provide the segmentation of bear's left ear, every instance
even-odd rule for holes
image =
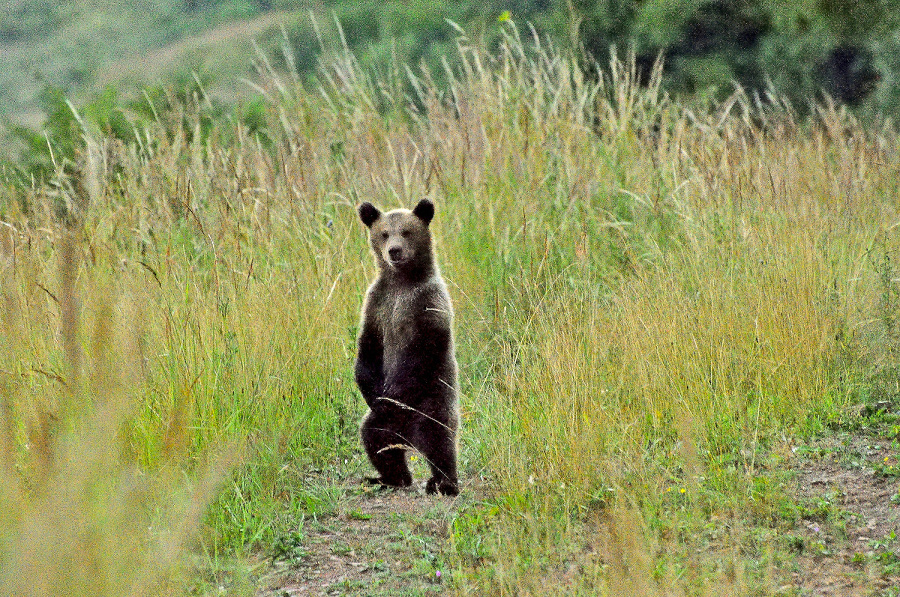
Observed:
[[[413,210],[413,214],[423,221],[427,226],[433,218],[435,210],[434,205],[428,198],[424,198],[417,204]]]

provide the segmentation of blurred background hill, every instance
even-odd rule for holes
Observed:
[[[252,87],[239,79],[252,76],[252,62],[262,54],[296,62],[290,70],[313,74],[317,55],[342,43],[334,22],[340,23],[349,46],[364,65],[385,67],[393,57],[416,67],[423,61],[439,72],[441,56],[453,56],[454,21],[472,37],[487,38],[497,33],[496,21],[511,18],[524,28],[527,21],[558,45],[584,52],[585,70],[607,63],[610,47],[632,51],[646,72],[659,55],[665,60],[664,87],[672,93],[721,97],[731,92],[735,82],[752,91],[783,93],[801,112],[810,101],[821,101],[823,93],[864,113],[895,115],[899,107],[897,78],[900,73],[900,3],[896,0],[804,0],[790,3],[765,0],[491,0],[452,2],[435,1],[143,0],[102,2],[95,0],[8,0],[0,10],[0,117],[14,124],[37,128],[63,97],[79,106],[99,96],[136,96],[143,88],[200,79],[211,96],[227,104],[253,94]]]

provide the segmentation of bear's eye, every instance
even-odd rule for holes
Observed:
[[[386,240],[389,236],[389,233],[385,231],[381,233],[381,237]]]
[[[410,234],[410,230],[406,229],[405,229],[401,231],[401,236],[404,237],[408,237]]]

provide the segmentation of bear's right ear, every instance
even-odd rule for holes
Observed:
[[[381,216],[381,212],[369,202],[364,202],[359,206],[358,211],[361,220],[367,228],[371,228],[372,224]]]
[[[413,210],[413,214],[422,220],[426,226],[431,222],[434,216],[435,210],[434,204],[428,199],[424,198],[417,204]]]

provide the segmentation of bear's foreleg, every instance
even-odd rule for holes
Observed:
[[[382,394],[384,382],[383,361],[383,342],[375,326],[366,323],[358,340],[358,351],[354,369],[355,380],[367,404],[371,407],[374,401]]]

